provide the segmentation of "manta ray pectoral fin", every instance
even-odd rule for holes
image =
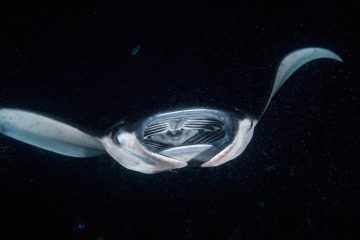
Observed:
[[[314,60],[325,58],[332,59],[338,61],[343,62],[340,56],[329,50],[321,48],[304,48],[295,51],[287,55],[281,62],[278,68],[277,72],[272,91],[263,111],[257,119],[260,119],[268,107],[270,102],[272,98],[280,88],[293,73],[307,63]]]
[[[105,153],[103,146],[97,138],[89,135],[69,125],[41,115],[23,110],[4,108],[0,108],[0,133],[23,142],[36,146],[43,149],[64,155],[75,157],[90,157],[100,155]]]
[[[305,49],[300,49],[291,53],[284,58],[278,68],[273,88],[269,98],[263,110],[258,118],[254,119],[244,119],[239,121],[238,130],[231,143],[215,156],[211,159],[203,164],[202,163],[202,167],[211,167],[218,166],[236,158],[238,156],[243,152],[251,140],[252,136],[253,136],[254,128],[268,107],[271,100],[276,93],[289,77],[297,70],[305,64],[309,62],[317,59],[326,58],[336,60],[342,62],[342,59],[337,55],[331,51],[325,49],[319,48],[303,48]]]

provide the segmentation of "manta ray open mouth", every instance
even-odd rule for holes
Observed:
[[[164,150],[171,147],[199,144],[211,144],[220,139],[224,138],[225,134],[224,124],[220,120],[209,118],[194,118],[189,118],[191,119],[183,118],[174,118],[162,119],[146,127],[144,133],[144,141],[146,146],[152,151],[157,152]]]
[[[230,115],[222,111],[206,109],[190,109],[190,110],[170,112],[163,114],[156,115],[145,120],[142,134],[142,140],[145,147],[154,152],[171,157],[178,158],[181,154],[181,160],[188,161],[192,159],[199,160],[206,159],[214,155],[224,148],[231,140],[234,126],[233,121]],[[184,159],[184,151],[188,153]]]

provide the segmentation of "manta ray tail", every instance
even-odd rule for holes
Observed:
[[[35,113],[16,109],[0,108],[0,133],[23,142],[60,154],[75,157],[90,157],[100,155],[105,153],[103,146],[96,138],[85,133],[69,125]]]
[[[320,48],[304,48],[295,51],[289,54],[283,59],[278,68],[273,88],[267,103],[259,118],[260,119],[268,107],[270,102],[272,98],[280,88],[293,73],[307,63],[314,60],[325,58],[331,59],[342,62],[344,61],[338,55],[331,51],[326,49]]]

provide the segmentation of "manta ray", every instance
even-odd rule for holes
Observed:
[[[85,158],[108,154],[127,169],[149,174],[185,167],[194,162],[203,167],[215,167],[237,158],[245,149],[251,140],[256,126],[268,107],[272,99],[281,87],[292,74],[305,64],[311,61],[325,58],[343,62],[342,58],[330,50],[314,47],[295,50],[283,58],[278,68],[270,95],[261,113],[256,116],[242,111],[236,111],[232,112],[209,108],[188,108],[158,113],[133,123],[120,125],[101,136],[94,136],[70,125],[47,116],[26,110],[9,108],[0,108],[0,133],[26,143],[55,153],[78,158]]]

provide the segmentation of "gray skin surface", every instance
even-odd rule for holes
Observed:
[[[96,156],[107,153],[123,166],[132,170],[148,174],[185,167],[190,160],[197,159],[202,161],[202,167],[213,167],[221,165],[236,158],[244,151],[251,140],[256,125],[265,112],[275,94],[292,74],[306,63],[318,59],[327,58],[342,62],[341,58],[332,51],[321,48],[303,48],[295,51],[287,55],[279,65],[272,90],[268,100],[263,110],[257,119],[241,116],[231,115],[231,124],[223,118],[229,114],[218,110],[204,108],[194,109],[186,109],[176,112],[176,117],[170,120],[164,119],[175,112],[160,113],[154,116],[158,121],[160,128],[155,131],[157,135],[153,144],[163,143],[170,144],[170,147],[158,151],[149,149],[144,142],[144,130],[149,124],[149,118],[142,123],[140,130],[128,131],[121,129],[116,132],[115,139],[110,132],[102,137],[92,136],[70,125],[30,111],[6,108],[0,108],[0,133],[31,145],[63,155],[80,158]],[[217,130],[202,131],[214,125],[212,118],[220,121],[220,125],[224,127],[224,134],[217,136]],[[197,135],[202,137],[202,141],[188,140]],[[176,118],[183,118],[182,122],[173,127]],[[199,123],[195,128],[194,123]],[[193,115],[189,116],[191,110]],[[188,122],[192,123],[190,128]],[[206,118],[211,120],[202,120]],[[215,137],[216,141],[212,141]]]

